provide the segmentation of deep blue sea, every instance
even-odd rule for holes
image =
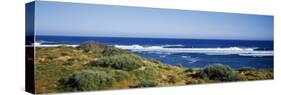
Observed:
[[[93,40],[120,48],[126,50],[134,52],[139,55],[149,59],[153,59],[158,60],[164,63],[173,65],[180,64],[186,67],[204,67],[209,64],[213,64],[218,63],[224,64],[234,68],[244,67],[269,68],[273,69],[273,41],[269,41],[237,40],[217,40],[195,39],[176,39],[154,38],[132,38],[110,37],[83,37],[61,36],[36,36],[36,43],[40,43],[41,46],[48,45],[55,45],[62,44],[77,45],[89,40]]]

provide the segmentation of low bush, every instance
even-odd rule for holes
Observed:
[[[70,75],[63,78],[59,80],[60,89],[64,91],[83,91],[96,90],[105,89],[111,87],[112,83],[114,82],[114,78],[113,78],[109,75],[104,72],[99,71],[99,72],[92,71],[88,70],[81,70],[83,71],[78,71],[71,74]]]
[[[110,67],[114,68],[115,69],[127,70],[127,71],[136,69],[142,66],[143,64],[142,59],[140,57],[127,54],[123,54],[125,55],[118,55],[102,57],[102,58],[92,61],[90,64],[93,66]]]
[[[87,41],[83,43],[79,46],[77,47],[80,49],[81,49],[86,52],[93,52],[102,54],[104,56],[110,56],[124,54],[126,53],[127,54],[129,53],[125,51],[118,48],[112,47],[114,46],[110,46],[94,41]]]
[[[116,48],[109,46],[103,50],[102,53],[104,56],[108,56],[119,55],[127,53],[126,51]]]
[[[153,59],[147,59],[150,61],[156,64],[161,64],[161,62],[157,60]]]
[[[210,65],[206,67],[197,73],[197,76],[201,78],[207,78],[212,80],[227,81],[235,81],[239,80],[239,76],[237,72],[236,72],[231,68],[228,66],[227,66],[220,64],[214,64]]]
[[[121,70],[117,70],[116,72],[115,70],[115,76],[114,77],[117,82],[128,79],[129,77],[129,73],[125,71]]]
[[[160,73],[159,72],[156,68],[150,67],[146,67],[141,70],[136,70],[132,72],[135,76],[137,79],[138,80],[155,80],[160,77]]]
[[[133,86],[133,88],[137,88],[146,87],[154,87],[158,86],[158,83],[156,81],[148,80],[143,80],[139,81],[139,83],[135,86]]]
[[[95,41],[87,41],[85,42],[81,44],[79,44],[81,45],[77,47],[87,52],[92,51],[97,52],[101,52],[105,49],[104,48],[108,47],[107,46]]]
[[[170,83],[171,83],[175,84],[177,81],[177,76],[172,75],[168,75],[170,76],[167,76],[169,84]]]

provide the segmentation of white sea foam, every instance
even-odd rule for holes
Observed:
[[[164,55],[162,55],[158,57],[162,58],[165,58],[167,56]]]
[[[191,58],[187,60],[190,62],[187,63],[194,63],[200,60],[201,59],[195,58]]]
[[[258,51],[254,50],[257,48],[243,48],[237,47],[219,48],[166,48],[163,46],[150,46],[132,45],[113,45],[117,48],[126,49],[124,50],[129,50],[137,52],[147,52],[164,53],[200,53],[210,55],[222,55],[237,54],[241,56],[273,56],[273,51]]]
[[[190,58],[190,56],[181,56],[181,58]]]
[[[39,40],[40,41],[36,41],[36,43],[44,44],[49,43],[47,44],[52,44],[57,43],[52,41]]]
[[[200,60],[199,58],[194,58],[190,56],[182,56],[180,57],[190,62],[187,63],[194,63]]]
[[[71,45],[61,44],[58,44],[54,45],[35,45],[35,47],[56,47],[63,46],[76,47],[80,45]]]
[[[183,47],[185,45],[179,44],[164,44],[166,45],[161,45],[161,47]]]
[[[75,45],[61,44],[43,44],[40,42],[36,42],[32,44],[34,45],[32,46],[39,47],[56,47],[63,46],[76,47],[80,45]]]

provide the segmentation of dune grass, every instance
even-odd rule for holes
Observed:
[[[64,46],[56,47],[36,47],[35,74],[35,87],[36,93],[49,93],[62,92],[83,91],[102,90],[113,89],[134,88],[149,87],[162,86],[185,85],[192,84],[213,83],[229,81],[241,81],[254,80],[273,79],[273,71],[265,69],[257,69],[249,68],[233,69],[227,66],[219,64],[212,65],[202,68],[188,68],[180,66],[174,66],[162,63],[156,60],[146,59],[139,56],[133,53],[102,44],[94,41],[87,41],[77,48]]]

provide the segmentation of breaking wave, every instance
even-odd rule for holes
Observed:
[[[160,53],[158,52],[167,53],[199,53],[209,55],[225,55],[236,54],[240,56],[273,56],[273,51],[258,50],[254,50],[258,48],[246,48],[236,47],[218,48],[183,48],[183,46],[181,46],[178,48],[171,48],[163,45],[157,46],[143,46],[139,45],[135,44],[137,45],[114,45],[114,47],[127,50],[130,50],[134,52],[153,52]]]

